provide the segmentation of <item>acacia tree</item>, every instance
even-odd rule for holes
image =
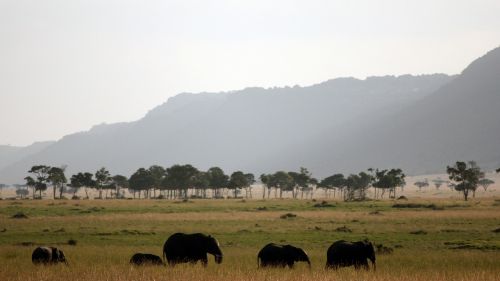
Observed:
[[[134,199],[135,197],[136,191],[139,191],[139,200],[140,198],[140,192],[143,190],[150,190],[155,183],[155,180],[150,171],[144,168],[139,168],[130,178],[128,182],[129,182],[129,186],[133,193]]]
[[[380,171],[377,169],[375,172],[374,181],[372,185],[373,187],[382,189],[381,198],[387,189],[388,190],[390,198],[396,198],[396,187],[400,187],[405,185],[405,175],[401,169],[382,170]]]
[[[248,179],[246,175],[241,171],[236,171],[231,174],[228,185],[228,188],[233,190],[234,194],[234,199],[235,197],[236,199],[240,189],[245,188],[243,187],[248,186]]]
[[[120,190],[123,189],[129,188],[129,183],[127,177],[126,177],[122,175],[116,175],[112,177],[112,184],[115,189],[115,197],[116,199],[121,198],[123,198],[123,195],[120,195]]]
[[[470,161],[467,163],[458,161],[452,166],[447,166],[447,172],[449,175],[449,179],[457,183],[455,185],[455,190],[462,192],[465,201],[469,200],[468,199],[469,191],[475,192],[480,179],[484,177],[484,173],[483,173],[478,165],[474,161]]]
[[[52,183],[53,189],[53,199],[56,199],[56,190],[59,189],[59,197],[61,200],[64,189],[64,185],[67,181],[67,179],[64,173],[65,167],[51,167],[48,172],[48,181]]]
[[[293,198],[297,198],[299,190],[303,192],[302,193],[307,190],[310,186],[312,175],[306,168],[302,167],[301,167],[299,172],[290,172],[288,173],[292,180],[291,186],[292,196]]]
[[[88,192],[87,188],[92,188],[96,186],[96,182],[93,178],[93,174],[88,172],[83,173],[79,173],[74,175],[70,178],[70,186],[77,189],[74,193],[73,198],[75,198],[76,193],[79,188],[83,187],[86,195],[86,199],[89,199]]]
[[[293,179],[287,172],[281,171],[277,171],[271,178],[270,183],[275,189],[275,199],[277,195],[276,193],[279,188],[279,198],[282,198],[283,191],[291,191],[293,187]]]
[[[429,185],[428,181],[429,180],[425,179],[422,181],[418,181],[413,184],[418,187],[418,188],[420,192],[423,187],[428,187]]]
[[[16,192],[15,190],[16,195],[20,196],[22,200],[23,199],[25,198],[29,195],[29,191],[26,185],[19,184],[15,184]]]
[[[34,180],[34,191],[39,191],[39,196],[41,200],[42,197],[42,191],[46,191],[47,187],[48,178],[50,167],[45,165],[34,165],[28,172],[28,173],[33,174],[35,178],[33,178],[29,177]],[[33,194],[33,199],[35,199],[35,194]]]
[[[154,166],[150,166],[149,169],[151,175],[154,179],[153,192],[153,198],[157,197],[156,196],[156,189],[161,189],[161,184],[165,175],[166,170],[162,166],[156,165],[152,165]]]
[[[197,197],[206,198],[206,191],[209,185],[209,177],[207,173],[208,172],[204,172],[200,171],[198,173],[194,175],[192,180],[192,184],[195,190],[195,196]]]
[[[223,190],[227,187],[229,179],[229,176],[225,174],[223,170],[221,168],[217,167],[210,167],[212,168],[208,169],[207,174],[209,182],[208,187],[213,190],[212,191],[212,197],[218,198],[222,198],[223,196]]]
[[[478,184],[483,187],[484,191],[486,192],[488,187],[496,182],[493,181],[493,180],[485,178],[478,180]]]
[[[256,182],[254,174],[250,173],[246,173],[248,174],[245,174],[246,180],[246,185],[242,187],[245,191],[245,194],[246,198],[252,198],[252,185]]]
[[[334,192],[334,196],[335,198],[336,189],[338,189],[342,191],[346,185],[346,180],[343,174],[335,174],[333,175],[323,179],[318,185],[318,187],[324,189],[325,191],[325,197],[329,198],[329,190],[333,190]]]
[[[188,164],[184,165],[174,165],[166,169],[166,174],[162,182],[162,186],[168,189],[177,190],[180,197],[187,199],[188,197],[188,190],[193,184],[194,177],[199,171],[194,167]]]
[[[270,184],[271,183],[271,179],[272,175],[266,174],[261,174],[259,178],[263,186],[263,197],[262,197],[264,200],[266,193],[266,189],[267,187],[267,192],[268,198],[269,198],[272,187]]]
[[[442,179],[438,177],[438,178],[431,181],[434,183],[436,190],[440,190],[438,189],[444,184],[448,182],[449,181],[443,180]]]
[[[111,180],[112,180],[110,172],[104,167],[102,167],[102,168],[95,172],[95,179],[96,187],[98,190],[99,194],[98,198],[103,200],[102,195],[102,191],[105,187],[107,191],[109,185],[111,184]]]
[[[370,185],[372,181],[373,177],[365,172],[360,172],[358,175],[352,174],[345,180],[346,187],[346,191],[344,194],[344,201],[362,200],[366,200],[366,191]]]

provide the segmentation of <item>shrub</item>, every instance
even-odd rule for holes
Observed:
[[[15,214],[10,218],[17,219],[27,219],[28,217],[28,216],[21,212],[19,212]]]
[[[288,213],[281,215],[280,218],[283,219],[293,218],[297,217],[297,215],[292,213]]]

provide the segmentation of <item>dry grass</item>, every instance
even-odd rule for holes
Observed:
[[[218,280],[397,280],[500,280],[500,234],[491,231],[500,227],[500,206],[494,198],[483,198],[466,204],[454,199],[412,200],[408,202],[440,205],[445,210],[392,208],[393,201],[353,203],[332,202],[333,208],[314,208],[311,200],[271,200],[265,201],[198,200],[191,203],[178,203],[151,200],[123,201],[20,201],[14,205],[12,201],[0,201],[0,231],[0,259],[0,280],[36,281],[41,280],[71,281],[104,280]],[[211,260],[207,268],[186,265],[175,267],[132,267],[127,261],[134,252],[148,252],[161,255],[161,247],[167,236],[177,231],[211,233],[217,237],[225,254],[224,262],[218,266]],[[355,271],[350,268],[337,271],[324,271],[326,249],[331,242],[341,239],[356,240],[365,238],[394,248],[394,254],[378,256],[377,272]],[[257,269],[256,253],[267,242],[290,243],[304,248],[311,257],[313,267],[310,271],[301,263],[294,269]],[[56,245],[64,250],[70,263],[69,267],[62,265],[44,267],[31,265],[30,256],[34,246],[20,246],[22,242]],[[29,219],[17,220],[9,217],[18,210],[28,214]],[[451,241],[457,245],[470,245],[469,249],[454,250],[446,243]],[[281,220],[279,216],[289,212],[296,214],[295,218]],[[334,231],[343,226],[353,229],[351,233]],[[69,238],[78,241],[76,246],[66,245]],[[410,233],[423,229],[427,234],[415,235]],[[261,206],[267,206],[267,211],[256,211]],[[370,215],[377,209],[378,214]]]

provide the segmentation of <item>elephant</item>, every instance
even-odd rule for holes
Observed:
[[[327,259],[326,268],[336,269],[340,267],[354,266],[356,270],[362,267],[368,271],[369,267],[367,260],[368,258],[371,262],[374,270],[376,269],[376,260],[374,248],[371,242],[367,240],[354,242],[350,242],[343,240],[334,242],[328,249],[327,252]]]
[[[162,260],[159,256],[153,254],[145,253],[136,253],[131,257],[130,262],[131,264],[138,265],[164,265],[163,261]]]
[[[262,248],[259,252],[257,258],[257,262],[259,267],[286,267],[293,268],[294,262],[299,261],[304,261],[308,263],[309,268],[312,267],[308,256],[305,251],[300,248],[295,247],[291,245],[280,245],[272,243],[269,243]]]
[[[65,256],[62,250],[59,249],[54,247],[36,247],[32,254],[32,260],[33,264],[50,264],[63,263],[68,264]]]
[[[207,253],[214,255],[216,264],[220,264],[223,258],[223,254],[219,246],[218,242],[214,237],[200,233],[189,234],[181,233],[175,233],[168,238],[164,244],[163,249],[163,256],[167,261],[169,265],[173,266],[179,263],[190,263],[195,264],[198,260],[205,266],[207,266],[208,260]]]

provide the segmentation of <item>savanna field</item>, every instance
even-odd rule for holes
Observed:
[[[179,201],[157,200],[0,200],[0,280],[113,280],[351,280],[500,280],[500,199],[496,196],[476,198],[465,203],[460,197],[448,198],[368,201],[347,203],[330,199],[307,199],[199,200]],[[225,257],[221,265],[216,264],[210,255],[208,267],[185,265],[170,267],[154,266],[138,267],[129,265],[129,258],[136,252],[146,252],[161,256],[163,243],[174,232],[200,232],[213,235],[219,242]],[[377,245],[383,245],[377,255],[377,271],[355,270],[351,267],[333,271],[324,269],[327,249],[332,242],[342,239],[355,241],[367,238]],[[303,248],[309,254],[312,264],[311,270],[303,263],[296,263],[295,269],[258,269],[256,254],[268,242],[290,244]],[[59,246],[65,253],[70,265],[34,266],[31,262],[31,253],[37,245]],[[12,218],[13,214],[22,212],[27,218]]]

